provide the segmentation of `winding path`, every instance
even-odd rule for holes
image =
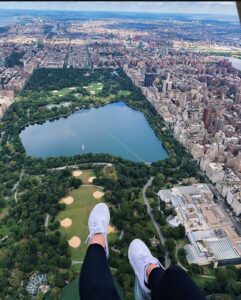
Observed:
[[[146,196],[146,191],[149,186],[151,186],[152,182],[154,178],[155,177],[151,177],[147,182],[143,188],[142,192],[143,194],[143,199],[145,204],[147,208],[147,212],[150,217],[153,224],[157,232],[160,239],[161,244],[164,246],[165,246],[165,239],[160,229],[160,227],[158,223],[156,221],[153,215],[151,206],[150,205],[148,198]],[[165,268],[168,268],[170,265],[170,261],[167,250],[165,253]]]
[[[84,165],[88,163],[79,163],[81,164],[70,165],[66,165],[61,167],[51,168],[47,170],[54,171],[63,170],[67,168],[78,168],[81,166],[79,165]],[[93,166],[97,166],[101,165],[99,166],[104,165],[110,166],[114,165],[112,163],[102,162],[92,162],[94,163],[89,163]]]
[[[80,261],[72,260],[72,265],[79,264],[83,264],[83,261]]]
[[[174,239],[175,243],[175,247],[176,245],[175,250],[175,254],[178,264],[177,262],[178,266],[179,266],[184,270],[187,272],[189,271],[181,264],[181,263],[178,258],[178,251],[181,247],[178,246],[175,240]]]
[[[46,231],[48,228],[48,224],[50,215],[48,214],[50,213],[47,213],[45,221],[45,225]]]
[[[18,182],[16,183],[15,184],[12,190],[13,193],[14,191],[14,196],[15,202],[16,204],[18,200],[17,197],[17,189],[19,185],[21,179],[24,174],[25,170],[23,169],[21,169],[20,176]]]
[[[119,235],[119,240],[122,240],[124,234],[124,230],[121,230],[120,237]]]

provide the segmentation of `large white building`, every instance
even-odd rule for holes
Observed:
[[[189,243],[184,247],[187,254],[187,259],[190,264],[195,263],[201,265],[206,265],[212,262],[216,264],[241,263],[241,238],[232,227],[232,223],[225,211],[217,204],[213,201],[213,193],[206,184],[195,184],[190,186],[182,186],[174,187],[171,189],[160,190],[158,194],[161,200],[175,209],[176,213],[176,223],[182,224],[185,228],[186,235],[189,241]],[[234,200],[232,199],[232,204]]]

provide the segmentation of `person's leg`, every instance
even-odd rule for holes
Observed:
[[[109,223],[109,212],[108,208],[104,203],[100,203],[93,209],[90,215],[88,223],[90,232],[89,236],[90,244],[87,251],[81,271],[79,285],[79,292],[81,300],[115,300],[120,299],[116,290],[113,279],[108,264],[107,255],[108,255],[107,232],[108,227]]]
[[[165,273],[165,269],[164,271],[163,268],[159,267],[154,269],[150,272],[150,273],[148,277],[148,287],[150,288],[151,292],[151,299],[154,300],[159,300],[160,298],[161,285],[162,279]]]
[[[135,299],[138,300],[139,295],[141,295],[145,294],[146,298],[142,296],[142,299],[146,299],[144,298],[150,299],[151,295],[151,291],[149,286],[148,283],[148,277],[152,270],[156,268],[162,268],[164,273],[164,268],[162,267],[160,263],[157,259],[153,257],[150,251],[143,241],[139,239],[134,239],[131,243],[128,250],[128,257],[131,265],[138,279],[139,284],[136,284],[135,295]]]
[[[140,240],[136,239],[130,244],[128,252],[128,256],[131,264],[138,279],[141,287],[145,292],[147,296],[153,300],[194,300],[202,300],[206,299],[185,271],[178,267],[172,267],[167,270],[166,271],[157,259],[153,257],[150,251],[146,245]]]
[[[80,290],[80,296],[81,300],[92,300],[96,299],[100,300],[103,299],[110,300],[115,299],[119,299],[118,295],[115,288],[113,280],[112,275],[109,268],[105,250],[101,245],[97,244],[91,244],[87,251],[81,271],[80,278],[79,286]]]
[[[184,270],[179,267],[174,267],[174,266],[164,271],[160,268],[156,268],[152,270],[148,279],[148,283],[150,287],[151,291],[151,299],[154,300],[162,300],[160,299],[171,300],[175,299],[182,300],[202,300],[206,299],[202,293]]]

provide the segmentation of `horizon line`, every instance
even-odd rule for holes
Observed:
[[[231,14],[213,13],[200,13],[188,12],[184,13],[180,12],[175,13],[173,12],[156,12],[136,11],[120,11],[112,10],[114,11],[98,10],[71,10],[49,9],[45,9],[19,8],[1,8],[0,6],[0,11],[3,10],[30,11],[39,11],[58,12],[94,12],[113,13],[133,13],[152,14],[162,14],[181,15],[207,15],[226,16],[237,16],[238,18],[238,13],[236,14]]]

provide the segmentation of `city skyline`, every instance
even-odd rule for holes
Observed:
[[[165,13],[188,14],[210,14],[237,15],[237,10],[235,1],[213,2],[215,1],[204,1],[186,2],[188,1],[179,2],[175,1],[171,2],[161,2],[133,1],[126,1],[124,6],[122,1],[112,2],[114,1],[96,1],[90,2],[86,1],[80,2],[79,1],[73,2],[74,1],[66,2],[67,1],[59,2],[42,1],[30,2],[23,1],[21,2],[8,2],[4,1],[0,3],[0,9],[39,10],[55,10],[78,11],[91,11],[114,12],[133,12],[140,13],[138,12],[153,13]]]

